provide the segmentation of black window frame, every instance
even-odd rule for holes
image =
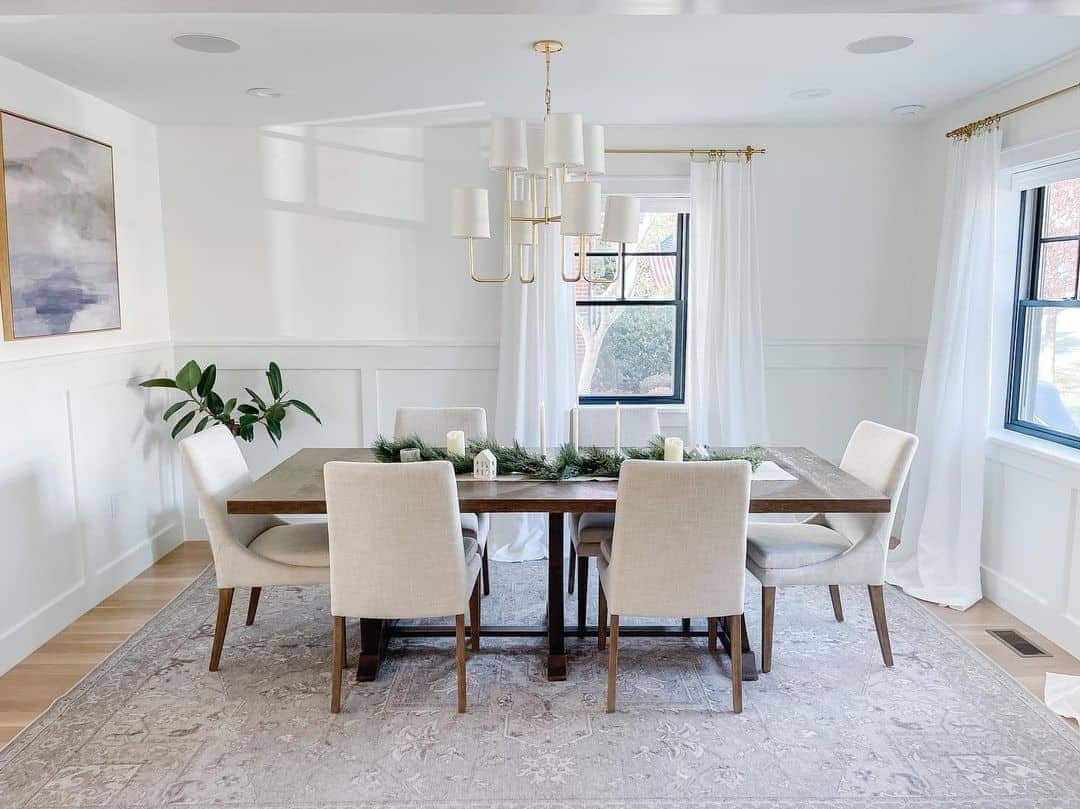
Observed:
[[[687,296],[689,276],[690,231],[690,214],[681,212],[676,214],[676,242],[675,251],[659,252],[655,251],[627,252],[625,243],[620,244],[618,251],[586,251],[586,270],[591,257],[617,257],[619,262],[620,297],[615,299],[596,300],[584,299],[575,301],[575,307],[591,307],[614,306],[628,307],[645,306],[675,309],[675,349],[672,394],[668,396],[623,394],[617,395],[604,395],[578,394],[578,404],[585,405],[623,404],[685,405]],[[675,297],[662,299],[637,300],[625,298],[626,266],[627,258],[675,256]]]
[[[1023,385],[1027,324],[1030,313],[1036,310],[1067,308],[1080,308],[1080,250],[1078,250],[1077,286],[1072,299],[1039,299],[1042,245],[1075,240],[1080,247],[1080,232],[1074,235],[1047,237],[1043,235],[1043,219],[1048,185],[1021,192],[1013,323],[1010,353],[1008,394],[1004,427],[1010,430],[1080,450],[1080,436],[1061,432],[1020,418],[1021,393]]]

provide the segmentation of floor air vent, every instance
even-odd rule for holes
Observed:
[[[1026,658],[1039,657],[1053,657],[1036,645],[1022,634],[1012,629],[989,629],[987,632],[1013,650],[1018,656]]]

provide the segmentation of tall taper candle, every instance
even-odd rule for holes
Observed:
[[[546,458],[546,429],[545,406],[543,401],[539,401],[539,419],[540,453],[541,458]]]
[[[614,444],[614,451],[617,453],[621,452],[621,416],[620,403],[616,401],[615,406]]]
[[[571,409],[571,443],[574,451],[579,452],[579,407],[576,406]]]
[[[664,443],[664,461],[683,461],[683,452],[684,444],[682,439],[677,437],[667,437]]]

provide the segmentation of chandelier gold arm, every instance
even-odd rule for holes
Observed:
[[[539,269],[539,244],[537,230],[537,226],[534,221],[530,229],[531,237],[530,249],[532,266],[532,271],[530,275],[526,275],[525,268],[525,256],[524,245],[521,246],[519,269],[519,281],[523,284],[530,284],[535,282]],[[529,197],[532,217],[536,219],[537,211],[537,180],[535,175],[530,175],[530,193]]]
[[[475,239],[469,236],[466,240],[467,262],[470,276],[473,281],[479,283],[504,283],[509,280],[511,276],[511,272],[509,266],[503,277],[487,279],[478,277],[475,272]]]

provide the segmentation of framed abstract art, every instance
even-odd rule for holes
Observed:
[[[0,111],[0,155],[4,161],[0,180],[0,312],[5,340],[117,329],[121,327],[112,154],[110,145],[5,111]]]

